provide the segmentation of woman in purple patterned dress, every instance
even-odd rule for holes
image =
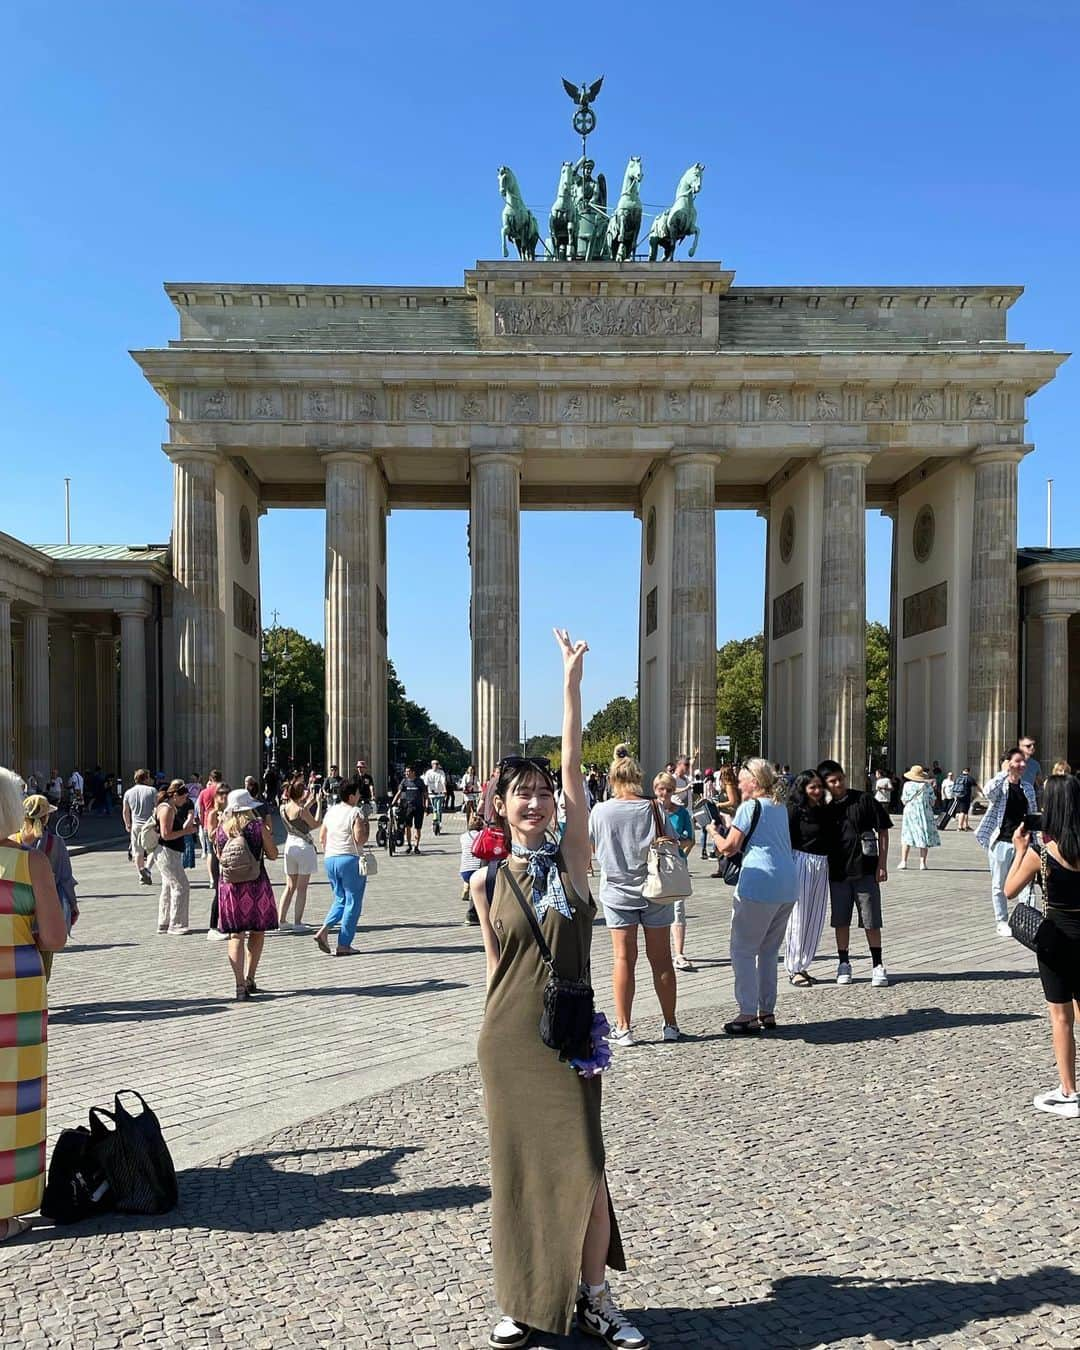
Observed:
[[[235,978],[237,1001],[245,1001],[259,991],[255,982],[255,974],[263,949],[265,932],[278,927],[277,906],[273,887],[265,869],[265,858],[276,859],[278,854],[268,817],[261,819],[256,810],[260,805],[246,789],[236,789],[229,794],[221,823],[214,833],[213,842],[219,860],[218,929],[228,936],[228,954]],[[247,952],[245,970],[245,935]]]

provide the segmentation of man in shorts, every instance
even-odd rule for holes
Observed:
[[[828,814],[831,826],[828,852],[831,914],[831,925],[835,931],[838,956],[837,985],[852,984],[852,968],[849,957],[850,926],[852,917],[857,908],[859,925],[865,932],[872,960],[871,985],[884,988],[890,983],[882,959],[882,910],[880,885],[887,880],[887,859],[891,820],[886,810],[869,793],[856,791],[849,786],[843,767],[834,760],[824,760],[816,768],[830,795]]]
[[[152,885],[152,877],[147,862],[147,856],[141,841],[142,828],[153,818],[158,795],[150,784],[150,774],[144,769],[138,769],[134,775],[134,784],[125,793],[122,802],[122,812],[125,827],[129,834],[130,850],[133,862],[142,885]]]
[[[398,807],[400,821],[405,831],[405,853],[418,854],[424,815],[427,802],[427,790],[423,781],[419,778],[415,767],[411,765],[406,768],[406,773],[394,796],[392,804]],[[412,837],[415,829],[415,843]]]

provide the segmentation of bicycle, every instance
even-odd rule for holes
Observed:
[[[74,837],[78,833],[81,823],[82,805],[78,798],[72,800],[57,814],[54,827],[56,835],[65,841]]]
[[[434,835],[440,835],[442,826],[443,812],[445,798],[443,794],[432,794],[430,799],[433,819],[432,827]]]

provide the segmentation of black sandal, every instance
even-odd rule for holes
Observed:
[[[789,983],[795,987],[806,988],[812,987],[817,981],[806,972],[802,971],[795,974],[789,977]]]
[[[755,1035],[761,1033],[762,1028],[757,1019],[756,1018],[749,1020],[735,1020],[728,1022],[723,1025],[724,1032],[730,1035]]]

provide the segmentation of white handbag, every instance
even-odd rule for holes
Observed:
[[[365,848],[361,850],[359,857],[359,863],[361,875],[368,877],[376,875],[378,871],[378,860],[376,856],[370,849]]]
[[[647,862],[647,873],[643,888],[643,896],[648,900],[661,903],[690,896],[693,892],[687,859],[677,841],[666,834],[656,802],[650,801],[657,831],[649,848]]]

